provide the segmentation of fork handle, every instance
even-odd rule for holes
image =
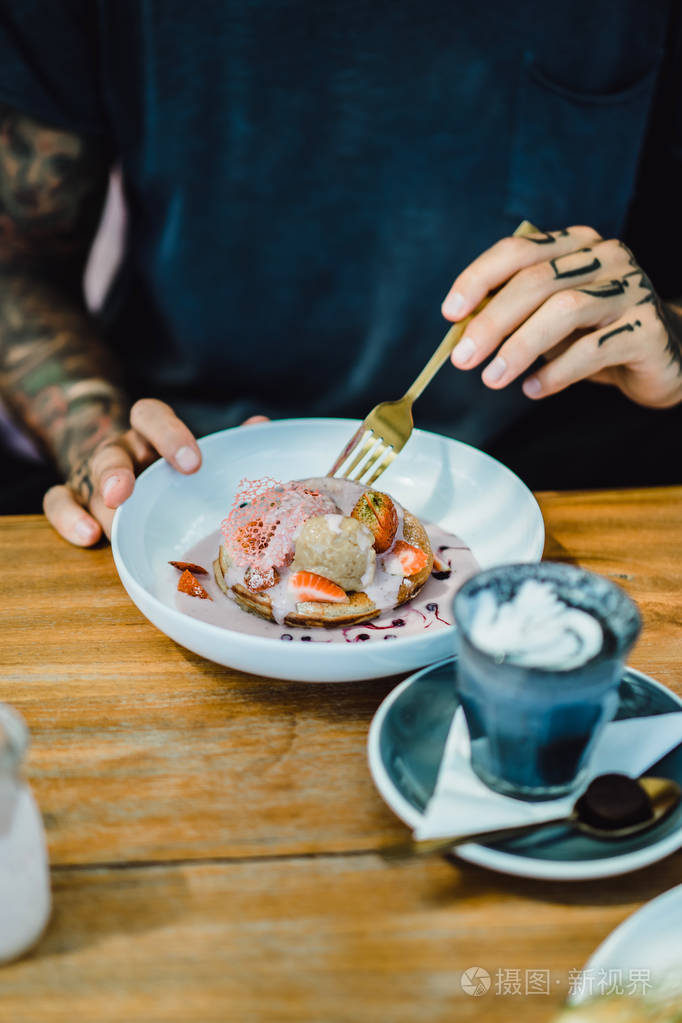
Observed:
[[[464,319],[452,325],[441,342],[417,377],[405,393],[404,397],[414,402],[421,394],[441,367],[445,363],[470,322],[484,307],[491,299],[486,296],[471,314]]]
[[[412,403],[417,399],[441,367],[445,363],[470,322],[487,304],[493,296],[486,296],[479,304],[474,311],[462,320],[452,325],[431,357],[403,396]],[[525,219],[512,234],[516,237],[522,237],[538,232],[538,228]]]

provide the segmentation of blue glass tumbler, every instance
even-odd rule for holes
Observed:
[[[464,710],[471,739],[472,768],[489,787],[511,797],[534,800],[558,798],[578,786],[600,732],[617,711],[619,686],[625,661],[641,630],[641,618],[636,605],[623,589],[606,578],[568,563],[543,562],[536,564],[512,564],[482,571],[467,581],[454,597],[454,614],[458,631],[458,658],[456,662],[456,692]],[[476,645],[471,632],[482,593],[492,594],[498,606],[511,602],[527,579],[546,584],[563,604],[589,613],[600,623],[604,640],[598,652],[576,667],[525,665],[508,658],[502,650],[492,654]]]

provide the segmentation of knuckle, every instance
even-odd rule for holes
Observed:
[[[98,475],[115,462],[119,453],[117,446],[114,444],[107,444],[97,448],[85,462],[83,467],[89,469],[90,473],[94,476]]]
[[[521,368],[529,366],[535,359],[537,355],[535,348],[530,338],[520,331],[515,334],[503,347],[500,352],[506,360],[510,366]]]
[[[82,473],[89,473],[93,476],[100,472],[109,465],[116,462],[120,457],[120,449],[116,439],[111,439],[98,445],[90,455],[82,461],[80,468]]]
[[[104,475],[125,470],[130,466],[130,457],[125,449],[119,444],[113,443],[97,449],[90,459],[86,466],[86,473],[95,488],[101,487]]]
[[[543,395],[551,394],[562,386],[563,374],[561,368],[556,366],[555,362],[549,362],[536,374],[541,382]]]
[[[484,275],[479,266],[473,264],[457,279],[461,282],[458,286],[460,291],[462,291],[466,294],[473,293],[480,293],[485,294],[488,289],[488,285]]]
[[[481,311],[476,317],[475,325],[472,323],[472,329],[468,332],[481,342],[486,342],[492,337],[497,336],[499,331],[499,327],[493,314],[486,308]]]
[[[521,238],[510,236],[506,236],[498,241],[495,247],[499,256],[506,262],[514,264],[521,263],[528,252],[528,244]]]
[[[569,228],[569,232],[578,234],[588,242],[597,242],[602,240],[602,237],[597,230],[588,225],[575,225]]]
[[[625,258],[628,263],[633,266],[638,266],[637,260],[634,255],[634,254],[627,244],[621,240],[617,240],[617,243],[621,256]]]
[[[519,281],[523,286],[533,290],[537,290],[545,285],[548,279],[548,265],[545,263],[536,263],[524,268],[518,272],[517,277]]]
[[[615,260],[620,258],[625,254],[629,254],[629,250],[618,239],[610,238],[601,242],[599,246],[600,254],[611,260]]]
[[[150,417],[157,415],[159,411],[165,407],[163,403],[157,399],[145,397],[137,400],[133,405],[131,409],[130,416],[131,422],[135,425],[140,422],[143,422]]]
[[[580,311],[584,305],[586,300],[586,296],[576,289],[562,289],[549,298],[547,304],[551,313],[559,315],[563,317],[570,316]]]

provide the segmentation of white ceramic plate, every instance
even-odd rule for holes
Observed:
[[[584,983],[569,999],[570,1004],[579,1004],[598,992],[592,984],[596,978],[615,975],[624,979],[625,983],[639,971],[646,972],[646,979],[653,984],[675,979],[679,986],[682,969],[682,884],[656,897],[626,919],[606,938],[589,959],[582,971]]]
[[[400,637],[389,643],[287,643],[234,631],[194,619],[175,608],[175,591],[168,583],[168,560],[182,558],[191,546],[216,529],[229,510],[240,479],[271,476],[283,481],[325,475],[337,454],[360,423],[342,419],[303,419],[280,421],[222,431],[200,440],[204,463],[197,475],[183,476],[159,460],[138,477],[133,495],[115,514],[112,537],[113,557],[124,587],[141,612],[165,634],[188,649],[218,663],[268,677],[302,681],[327,682],[381,677],[403,672],[437,661],[452,653],[453,629]],[[382,476],[380,485],[418,517],[436,523],[465,540],[482,568],[503,563],[540,560],[544,543],[544,526],[539,507],[529,489],[506,467],[477,449],[436,434],[415,430],[402,453]]]

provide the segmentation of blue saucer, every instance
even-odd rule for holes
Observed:
[[[435,786],[437,774],[453,715],[458,705],[454,680],[454,657],[413,674],[389,694],[379,708],[371,724],[369,739],[369,766],[377,788],[389,806],[412,829],[419,823]],[[488,844],[466,844],[452,850],[461,858],[505,873],[549,879],[574,880],[613,876],[635,870],[665,857],[682,846],[682,805],[649,830],[618,842],[593,838],[561,825],[550,825],[529,835]],[[661,684],[634,669],[626,668],[621,682],[616,720],[682,711],[682,700]],[[646,773],[677,780],[682,786],[682,745],[651,767]]]

